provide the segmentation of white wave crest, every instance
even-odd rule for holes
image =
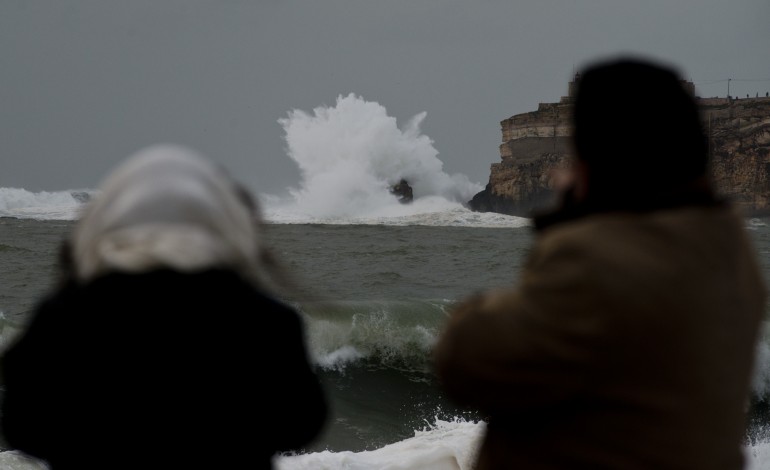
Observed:
[[[82,205],[94,192],[90,190],[73,190],[50,192],[45,191],[39,192],[33,192],[20,188],[0,188],[0,217],[9,217],[45,220],[73,220],[77,218]]]

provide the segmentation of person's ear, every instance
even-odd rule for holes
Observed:
[[[572,183],[575,199],[578,201],[582,201],[587,197],[589,188],[589,175],[590,171],[587,164],[582,160],[576,159],[572,167]]]
[[[568,167],[553,170],[550,175],[551,186],[555,192],[563,194],[570,193],[570,197],[575,201],[579,201],[584,199],[588,192],[588,168],[584,161],[574,159]]]

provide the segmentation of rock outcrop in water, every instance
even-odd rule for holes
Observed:
[[[406,204],[407,203],[411,203],[413,200],[413,190],[412,188],[405,179],[401,179],[398,183],[390,188],[390,192],[398,198],[399,202]]]
[[[570,82],[568,96],[562,97],[559,103],[540,103],[537,111],[516,115],[501,121],[502,141],[500,148],[501,161],[492,164],[489,181],[484,190],[476,194],[468,204],[471,209],[480,212],[494,212],[525,217],[555,202],[550,176],[551,170],[567,165],[572,151],[570,142],[571,132],[570,117],[572,110],[575,82]],[[770,97],[758,97],[752,98],[695,98],[700,107],[704,126],[709,136],[713,178],[720,194],[730,199],[748,215],[770,215]],[[683,83],[694,95],[694,85],[688,81]]]
[[[88,192],[82,191],[73,191],[69,194],[71,195],[73,199],[82,204],[90,202],[91,198],[91,196]]]

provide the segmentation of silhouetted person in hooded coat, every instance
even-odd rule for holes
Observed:
[[[25,330],[2,358],[4,397],[2,405],[2,431],[10,446],[47,462],[53,470],[198,468],[203,469],[270,468],[274,453],[303,448],[319,434],[327,415],[327,401],[307,354],[302,317],[291,306],[278,299],[273,266],[267,255],[257,208],[247,193],[217,166],[182,148],[158,145],[132,157],[111,174],[80,218],[62,254],[69,265],[62,283],[39,304]]]

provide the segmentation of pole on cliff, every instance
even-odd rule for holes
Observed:
[[[727,97],[729,101],[730,95],[730,83],[731,79],[729,77],[727,80]]]

